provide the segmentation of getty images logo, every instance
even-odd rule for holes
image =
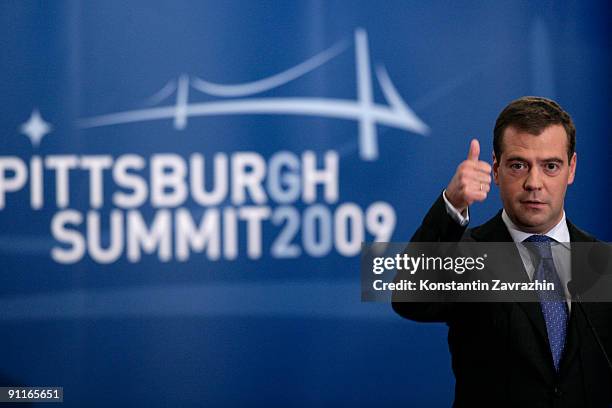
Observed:
[[[125,111],[80,119],[76,124],[81,128],[89,128],[163,119],[173,119],[175,129],[185,129],[188,117],[201,116],[250,114],[302,115],[354,120],[359,123],[359,155],[364,160],[374,160],[378,158],[378,147],[376,125],[380,124],[424,135],[430,131],[428,127],[403,100],[392,83],[384,66],[378,65],[375,70],[376,76],[388,105],[376,104],[373,98],[373,91],[370,59],[367,34],[364,29],[357,29],[354,34],[357,84],[357,100],[308,97],[290,97],[246,98],[281,86],[299,78],[323,65],[348,49],[350,45],[347,41],[341,41],[330,48],[291,68],[275,75],[249,83],[226,85],[214,83],[183,74],[176,80],[172,80],[148,100],[150,108]],[[233,99],[204,103],[189,103],[189,93],[191,89],[216,97]],[[174,104],[158,106],[163,102],[169,99],[174,94]]]

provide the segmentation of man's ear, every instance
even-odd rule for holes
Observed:
[[[492,169],[493,167],[493,178],[496,185],[499,185],[498,175],[499,163],[497,160],[495,153],[493,153],[492,158],[493,164]]]
[[[568,182],[567,184],[569,185],[573,183],[575,176],[576,167],[577,161],[577,155],[574,151],[574,153],[569,163],[569,169]]]

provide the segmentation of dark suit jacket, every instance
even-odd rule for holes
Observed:
[[[424,322],[444,322],[449,326],[448,341],[456,382],[454,407],[607,407],[612,405],[612,376],[594,336],[581,310],[573,303],[568,326],[568,335],[559,373],[555,371],[547,337],[545,323],[539,303],[419,303],[393,302],[393,309],[407,319]],[[481,226],[471,229],[459,226],[447,213],[441,194],[412,238],[412,242],[447,242],[466,241],[489,242],[513,242],[501,216],[501,211],[493,218]],[[582,305],[610,354],[612,350],[612,303],[583,303]],[[572,243],[595,241],[593,237],[580,230],[568,221],[568,227]],[[525,271],[516,251],[517,270]],[[572,267],[573,275],[579,272]]]

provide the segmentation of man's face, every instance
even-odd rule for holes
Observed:
[[[567,149],[568,139],[564,128],[560,124],[547,127],[540,135],[534,135],[509,127],[505,129],[502,140],[502,153],[499,161],[494,156],[493,165],[494,183],[499,186],[501,199],[505,210],[515,225],[525,232],[545,234],[562,219],[564,199],[567,187],[574,180],[576,164],[576,154],[568,161]]]

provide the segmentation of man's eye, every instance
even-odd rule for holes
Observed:
[[[548,171],[557,171],[560,167],[558,163],[546,163],[545,168]]]
[[[514,170],[521,170],[525,168],[524,164],[522,163],[512,163],[510,166],[511,169]]]

